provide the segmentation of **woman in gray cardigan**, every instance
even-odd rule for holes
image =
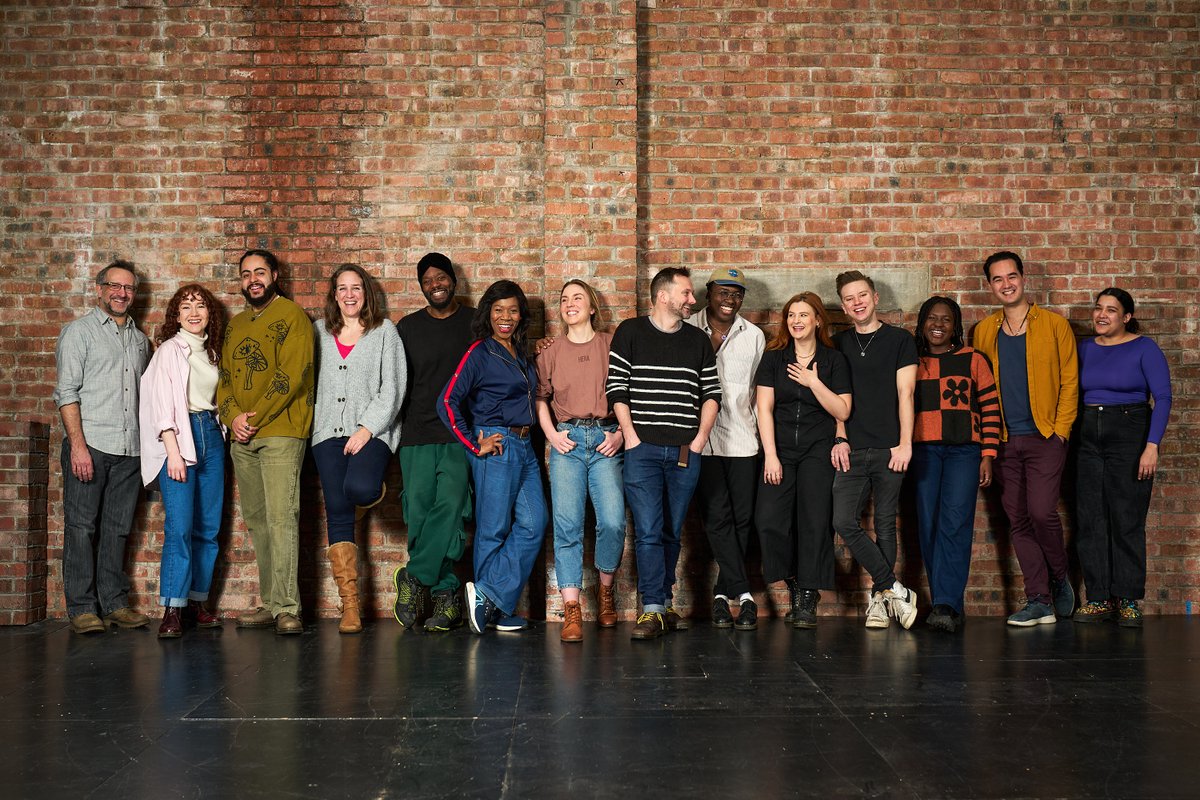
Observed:
[[[323,487],[331,568],[343,606],[339,632],[354,633],[362,631],[357,589],[358,553],[354,538],[358,509],[369,508],[382,500],[386,491],[382,476],[400,440],[399,412],[407,388],[406,363],[403,346],[394,325],[384,324],[378,290],[365,271],[355,264],[341,264],[331,276],[322,318],[313,322],[317,348],[317,393],[311,446]]]

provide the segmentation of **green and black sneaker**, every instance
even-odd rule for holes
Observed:
[[[397,621],[402,627],[409,629],[413,628],[423,610],[423,598],[420,584],[408,574],[406,568],[400,567],[394,573],[393,580],[396,591],[396,599],[394,605],[394,615]]]
[[[424,627],[427,632],[447,632],[462,625],[464,621],[463,613],[459,597],[455,590],[442,590],[432,594],[434,606],[431,616],[426,620]]]

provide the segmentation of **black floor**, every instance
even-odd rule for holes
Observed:
[[[0,633],[0,797],[411,798],[453,797],[767,798],[792,796],[898,798],[1195,798],[1200,790],[1200,619],[1148,618],[1143,631],[1064,623],[1032,629],[1008,629],[1000,619],[974,619],[957,639],[921,629],[866,631],[856,619],[823,619],[817,632],[794,632],[779,620],[765,621],[757,632],[716,631],[703,623],[653,643],[630,642],[628,624],[603,632],[589,626],[583,645],[561,645],[556,624],[535,624],[530,632],[477,637],[463,630],[441,637],[402,632],[394,622],[380,620],[361,636],[338,636],[334,621],[323,621],[296,638],[236,629],[191,632],[180,641],[159,642],[153,628],[81,638],[56,621]]]

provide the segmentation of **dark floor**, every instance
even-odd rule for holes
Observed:
[[[402,631],[391,621],[379,621],[361,636],[338,636],[334,621],[322,621],[297,638],[234,629],[192,632],[179,641],[159,642],[151,629],[80,638],[58,621],[0,631],[0,797],[208,798],[647,797],[725,798],[822,797],[1005,798],[1028,797],[1195,798],[1200,771],[1200,619],[1149,617],[1143,631],[1063,623],[1031,629],[1008,629],[1000,619],[975,619],[957,639],[921,629],[866,631],[856,619],[823,619],[817,632],[794,632],[778,620],[765,621],[757,632],[715,631],[705,623],[649,644],[629,641],[629,624],[603,632],[589,626],[583,645],[562,646],[556,624],[536,624],[528,633],[475,636],[463,630],[440,638]]]

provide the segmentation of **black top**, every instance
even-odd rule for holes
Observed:
[[[823,441],[831,445],[836,432],[836,421],[823,407],[810,388],[802,386],[789,377],[787,371],[788,364],[796,363],[795,348],[790,345],[783,349],[764,352],[755,377],[755,385],[773,388],[775,393],[774,424],[777,455],[782,459],[791,456],[798,457],[815,444]],[[814,357],[808,368],[815,367],[819,378],[835,394],[847,394],[851,392],[850,373],[846,358],[840,352],[818,344]]]
[[[461,306],[447,319],[433,318],[425,308],[409,314],[396,323],[404,348],[407,361],[408,393],[400,413],[402,422],[400,446],[457,443],[452,433],[442,422],[437,413],[439,395],[453,374],[462,356],[474,340],[470,329],[475,310],[466,306]]]
[[[900,435],[896,372],[905,367],[918,365],[919,359],[914,338],[903,329],[883,323],[873,334],[857,334],[854,328],[842,331],[833,341],[849,362],[853,397],[851,416],[845,425],[851,449],[887,449],[899,445]]]

